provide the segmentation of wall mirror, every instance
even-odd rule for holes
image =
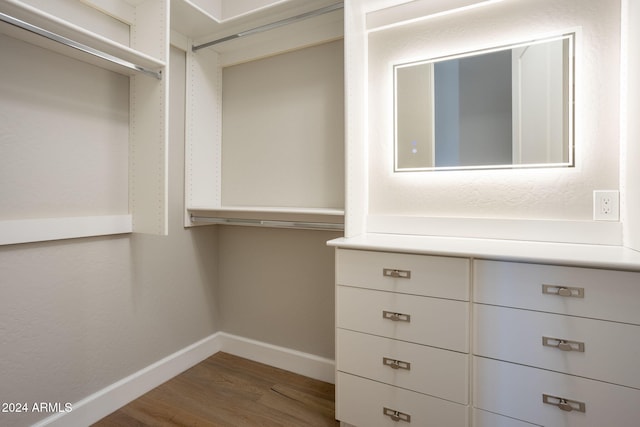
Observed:
[[[574,33],[534,41],[440,58],[394,65],[395,171],[406,171],[573,166]]]

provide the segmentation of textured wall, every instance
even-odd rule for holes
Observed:
[[[233,66],[223,69],[222,94],[222,156],[224,160],[222,171],[222,204],[228,206],[286,206],[344,209],[344,94],[343,51],[342,40],[322,44]]]
[[[68,216],[126,214],[128,210],[128,164],[129,78],[82,62],[72,60],[52,52],[3,35],[0,38],[0,51],[7,60],[0,69],[0,218],[10,220],[36,217],[51,218]]]
[[[489,5],[373,33],[369,37],[369,213],[383,215],[415,215],[419,216],[582,220],[592,219],[592,191],[598,189],[619,189],[619,85],[620,1],[586,0],[509,0]],[[391,64],[448,55],[571,29],[582,27],[577,46],[576,85],[575,168],[555,169],[393,173],[393,110]]]
[[[223,331],[245,337],[332,359],[334,354],[334,249],[325,245],[328,240],[340,237],[340,233],[320,231],[272,229],[226,226],[219,229],[219,300]]]
[[[0,247],[0,394],[3,402],[75,402],[219,330],[216,290],[217,266],[215,245],[217,229],[209,227],[185,230],[182,226],[184,184],[183,179],[184,56],[173,50],[171,60],[172,91],[170,148],[169,237],[127,235]],[[0,414],[0,426],[28,426],[48,414]]]

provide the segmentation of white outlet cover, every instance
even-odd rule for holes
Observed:
[[[596,221],[619,221],[620,214],[619,201],[619,190],[594,190],[593,195],[593,219]]]

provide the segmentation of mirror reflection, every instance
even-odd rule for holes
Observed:
[[[573,166],[572,118],[573,100],[573,56],[574,34],[567,34],[555,38],[432,60],[394,65],[395,111],[395,171],[562,166]]]

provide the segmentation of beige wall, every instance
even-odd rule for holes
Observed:
[[[217,259],[216,228],[183,229],[183,96],[184,56],[172,51],[172,93],[169,177],[170,181],[169,237],[127,235],[0,247],[0,394],[3,402],[75,402],[219,330],[219,311],[216,294]],[[29,425],[48,414],[29,414],[11,415],[0,413],[0,425]]]
[[[8,59],[0,69],[0,220],[110,215],[126,214],[128,210],[128,145],[129,123],[129,78],[79,61],[72,61],[59,54],[4,35],[0,35],[0,54]]]
[[[342,40],[338,40],[224,68],[222,80],[222,182],[221,197],[223,206],[287,206],[344,209],[344,53]]]
[[[225,226],[220,228],[218,245],[220,286],[219,299],[222,327],[225,332],[332,359],[334,355],[334,250],[326,245],[326,241],[341,236],[338,232]]]

